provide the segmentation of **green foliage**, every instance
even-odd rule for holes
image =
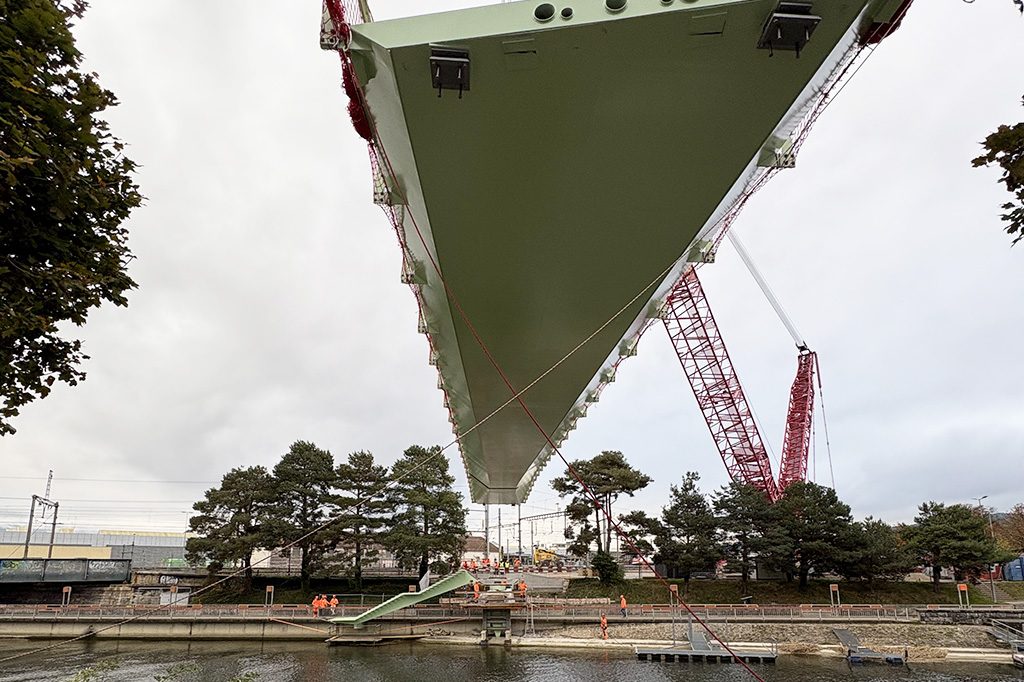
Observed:
[[[779,533],[767,536],[768,544],[764,553],[768,564],[774,569],[798,576],[801,590],[806,588],[811,570],[818,574],[835,570],[855,560],[857,540],[849,506],[840,502],[834,490],[813,483],[797,482],[788,486],[783,497],[773,505],[773,530]]]
[[[698,571],[714,570],[716,562],[722,558],[723,550],[720,541],[720,528],[707,500],[697,487],[699,476],[696,472],[687,472],[679,486],[670,485],[670,504],[662,509],[661,529],[655,540],[658,548],[657,561],[664,564],[671,572],[684,579],[684,594],[692,573]]]
[[[848,579],[861,579],[870,582],[877,579],[892,580],[902,580],[918,565],[916,559],[898,530],[882,521],[868,517],[861,523],[854,524],[851,530],[856,552],[851,552],[850,559],[846,564],[839,567],[839,571]]]
[[[256,466],[245,469],[235,468],[223,476],[220,487],[207,490],[204,500],[195,503],[192,508],[199,513],[190,519],[190,529],[200,537],[191,538],[186,542],[187,558],[191,563],[210,562],[213,568],[237,561],[245,568],[247,582],[252,580],[251,558],[254,550],[267,544],[266,527],[268,516],[275,500],[275,481],[265,467]]]
[[[342,492],[333,501],[338,511],[333,527],[339,540],[338,552],[349,576],[353,578],[357,590],[362,589],[362,568],[378,558],[381,535],[381,530],[387,521],[387,513],[391,507],[390,502],[380,496],[374,497],[370,495],[383,488],[388,479],[387,467],[374,464],[373,454],[360,451],[349,455],[347,462],[338,465],[336,487]]]
[[[105,673],[118,669],[121,664],[119,661],[103,661],[91,667],[78,672],[75,676],[69,678],[64,682],[90,682],[103,678]]]
[[[0,435],[15,433],[10,421],[22,406],[49,393],[55,380],[74,386],[86,376],[78,367],[85,358],[79,340],[61,338],[58,327],[62,321],[82,326],[90,310],[106,302],[127,306],[126,291],[136,286],[125,270],[131,256],[126,243],[127,232],[122,223],[142,200],[131,177],[135,164],[122,155],[123,145],[109,134],[106,123],[96,115],[117,103],[113,93],[100,87],[92,74],[79,71],[81,57],[69,28],[69,21],[82,15],[87,4],[80,0],[4,0],[0,8],[0,220],[0,392]]]
[[[623,572],[618,562],[607,553],[599,550],[591,560],[591,566],[598,574],[600,583],[605,584],[620,583],[623,579]]]
[[[1024,504],[1016,504],[1004,517],[994,524],[994,532],[1001,549],[1018,554],[1024,551]]]
[[[661,523],[656,519],[648,517],[643,511],[635,510],[619,517],[619,529],[627,535],[640,554],[648,558],[652,556],[655,551],[654,540],[662,531]],[[630,557],[638,556],[627,543],[623,543],[623,552]]]
[[[976,579],[985,565],[1008,559],[1007,554],[998,549],[994,538],[987,534],[988,523],[986,517],[977,514],[967,505],[950,505],[934,502],[927,502],[920,505],[918,514],[915,518],[915,525],[905,529],[905,536],[914,555],[921,563],[932,568],[934,591],[938,591],[942,568],[951,568],[957,581]]]
[[[996,132],[989,135],[982,144],[986,152],[973,160],[973,166],[977,167],[997,164],[1003,171],[1000,180],[1014,198],[1000,207],[1006,212],[1000,218],[1008,224],[1005,229],[1011,236],[1016,235],[1013,239],[1012,244],[1019,242],[1024,236],[1024,122],[1012,126],[1000,125]]]
[[[328,517],[328,504],[332,499],[332,489],[337,479],[332,454],[307,441],[295,441],[274,469],[276,503],[271,507],[264,528],[268,546],[278,546],[293,543],[302,550],[300,573],[303,589],[308,589],[310,579],[315,572],[326,572],[329,568],[326,555],[337,545],[337,534],[330,528],[321,528]]]
[[[723,548],[727,563],[728,570],[740,573],[741,583],[745,586],[749,578],[756,570],[756,557],[768,548],[773,531],[771,503],[763,492],[752,485],[734,482],[720,489],[713,502],[720,526],[725,533]]]
[[[384,536],[385,544],[395,555],[400,565],[407,568],[417,567],[421,578],[429,570],[439,574],[448,573],[457,565],[465,544],[465,510],[462,505],[462,495],[451,488],[455,478],[448,473],[448,461],[436,446],[428,450],[420,446],[410,446],[392,468],[392,478],[398,481],[392,489],[391,501],[395,513],[391,527]]]
[[[157,682],[168,682],[179,678],[184,675],[188,675],[200,672],[200,666],[195,663],[184,663],[175,665],[170,668],[163,674],[155,674],[153,679]]]
[[[1008,581],[999,582],[1000,589],[1008,594],[1016,601],[1024,601],[1024,582]]]
[[[631,467],[619,451],[604,451],[590,460],[577,460],[571,463],[571,467],[604,508],[609,518],[613,518],[612,505],[624,493],[632,497],[636,491],[644,488],[652,481],[650,477]],[[599,552],[610,552],[612,527],[602,512],[582,488],[568,468],[562,476],[554,479],[550,485],[562,497],[570,497],[567,513],[571,521],[581,528],[578,532],[567,532],[567,539],[575,539],[569,550],[577,556],[584,556],[592,543],[596,543]],[[594,520],[590,521],[591,513]]]

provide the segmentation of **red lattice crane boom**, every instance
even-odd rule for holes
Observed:
[[[662,317],[671,340],[726,467],[733,480],[746,482],[764,490],[770,499],[775,500],[781,495],[772,473],[770,461],[705,295],[694,268],[690,267],[677,283],[667,298]]]
[[[817,359],[815,353],[805,347],[800,349],[797,373],[791,389],[778,485],[781,493],[791,483],[798,481],[805,481],[808,473],[808,455],[813,427],[814,387],[814,377]]]
[[[799,349],[797,374],[791,388],[779,477],[776,482],[764,444],[704,292],[693,267],[688,268],[667,297],[662,319],[727,470],[734,481],[748,483],[762,490],[773,501],[781,497],[790,483],[806,480],[808,456],[813,424],[815,354],[806,347],[740,244],[734,241],[737,250],[796,339]]]

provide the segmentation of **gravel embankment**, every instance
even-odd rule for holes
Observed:
[[[901,652],[904,647],[939,648],[988,648],[996,645],[984,626],[945,626],[893,623],[861,624],[848,625],[836,623],[835,627],[845,627],[858,637],[862,645],[881,651],[883,647],[893,647]],[[724,623],[714,623],[711,628],[722,638],[732,642],[766,643],[777,642],[785,650],[795,653],[803,645],[808,645],[808,651],[818,645],[835,645],[839,643],[832,631],[832,625],[779,623],[730,623],[727,628]],[[670,624],[631,623],[610,622],[609,633],[612,638],[635,640],[672,640],[672,628]],[[546,637],[596,639],[601,637],[600,628],[596,625],[569,625],[562,629],[537,633]],[[686,622],[676,624],[676,639],[685,639]]]

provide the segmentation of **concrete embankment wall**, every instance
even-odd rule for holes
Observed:
[[[320,621],[290,625],[273,621],[238,620],[232,621],[167,620],[147,618],[138,621],[120,624],[108,621],[0,621],[0,640],[7,638],[64,639],[94,633],[95,638],[206,640],[229,640],[233,639],[256,640],[311,640],[324,641],[329,633],[315,630],[328,630],[328,625]]]
[[[95,638],[206,640],[302,640],[323,641],[334,633],[331,623],[311,618],[278,620],[246,618],[234,619],[199,619],[147,617],[133,622],[120,622],[114,619],[32,620],[0,619],[0,640],[12,638],[60,639],[76,637],[91,633]],[[367,624],[359,633],[366,635],[414,635],[477,636],[482,626],[481,618],[477,616],[463,619],[445,619],[439,622],[432,619],[385,619]],[[532,628],[536,632],[560,630],[569,623],[560,621],[536,622]],[[512,623],[513,636],[522,636],[528,627],[525,619],[514,619]]]

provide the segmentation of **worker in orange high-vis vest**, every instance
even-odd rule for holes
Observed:
[[[329,605],[331,609],[331,615],[335,615],[336,609],[339,603],[336,595],[332,595]]]
[[[522,600],[525,601],[526,599],[527,584],[525,580],[521,580],[519,583],[519,593]]]
[[[517,558],[515,558],[513,563],[514,569],[515,571],[519,571],[520,567],[520,560],[517,556]]]
[[[477,581],[473,583],[474,597],[474,601],[479,601],[480,594],[481,588],[481,582]]]
[[[602,612],[601,617],[600,623],[603,637],[604,641],[608,639],[608,624],[606,614]]]
[[[627,609],[627,603],[626,599],[624,595],[620,595],[620,608],[622,616],[625,618],[627,615],[626,607]]]
[[[315,595],[312,601],[313,616],[316,618],[319,616],[319,611],[321,603],[319,595]]]

